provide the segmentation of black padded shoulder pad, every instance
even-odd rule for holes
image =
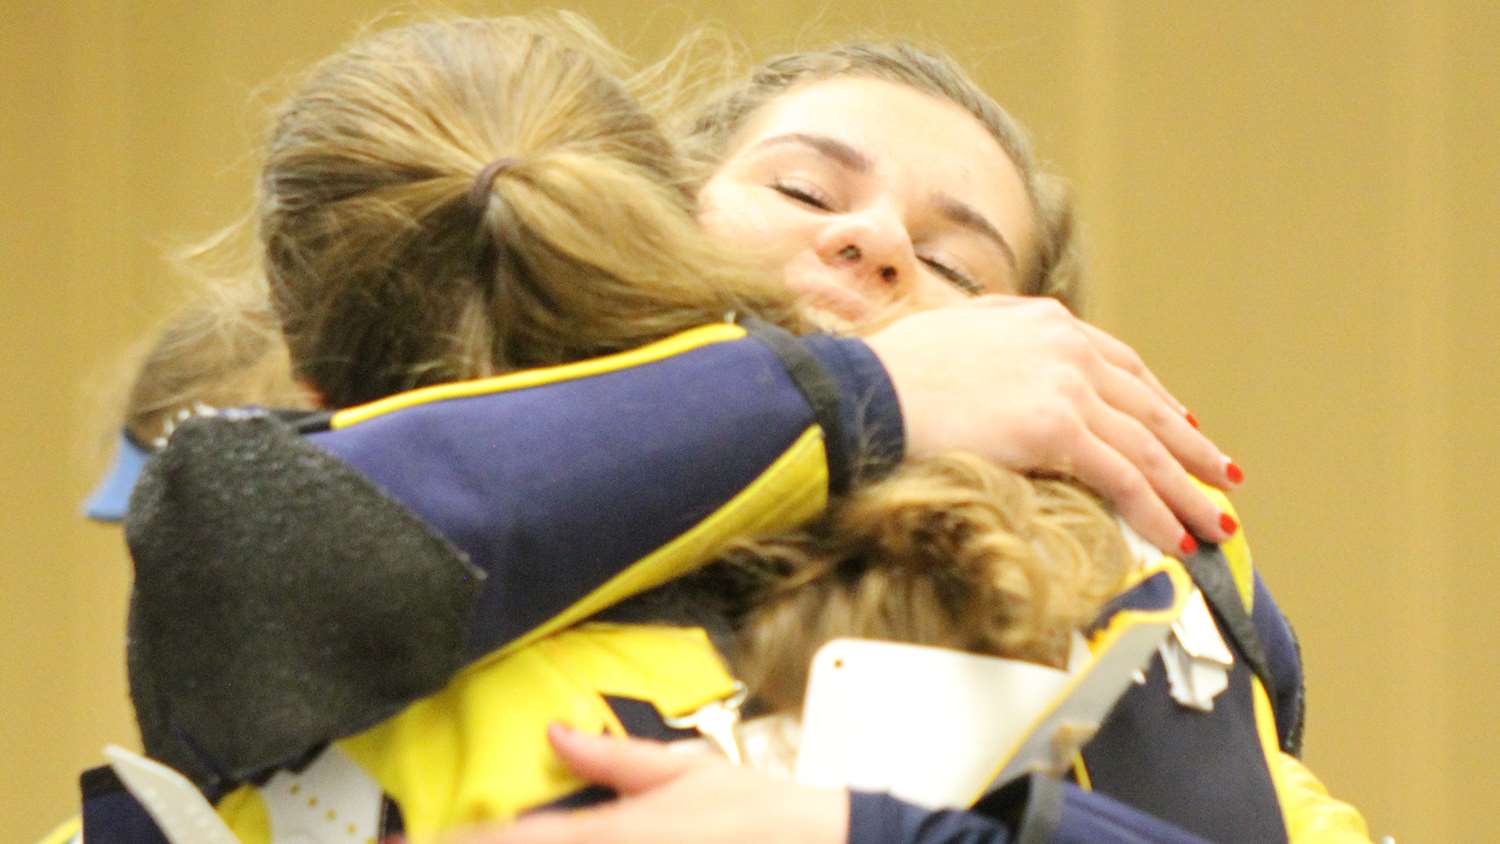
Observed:
[[[460,552],[360,475],[271,416],[239,414],[190,420],[175,431],[166,449],[147,465],[130,503],[125,534],[136,569],[128,647],[130,686],[147,753],[185,772],[207,791],[219,790],[297,764],[324,743],[368,727],[445,684],[459,667],[468,619],[484,576]]]

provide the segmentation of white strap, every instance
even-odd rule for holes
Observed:
[[[110,765],[126,788],[148,812],[171,844],[240,844],[237,838],[218,815],[212,805],[188,779],[170,767],[115,745],[106,745],[103,752]]]

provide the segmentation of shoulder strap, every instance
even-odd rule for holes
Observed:
[[[1204,543],[1199,545],[1199,550],[1184,561],[1185,567],[1204,596],[1231,642],[1266,689],[1274,688],[1267,658],[1249,611],[1244,604],[1224,553],[1218,546]]]

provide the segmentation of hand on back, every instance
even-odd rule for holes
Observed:
[[[909,455],[923,456],[954,449],[972,451],[1015,470],[1072,476],[1106,498],[1132,527],[1164,551],[1180,555],[1195,550],[1193,536],[1216,543],[1229,537],[1238,526],[1192,483],[1190,475],[1227,490],[1242,479],[1239,469],[1198,430],[1183,406],[1170,395],[1131,348],[1071,314],[1050,298],[984,296],[963,305],[918,313],[901,319],[865,338],[890,373],[905,420]]]
[[[622,795],[620,800],[573,812],[543,812],[525,817],[509,827],[461,832],[445,840],[445,844],[766,844],[843,844],[848,835],[849,797],[843,789],[813,789],[746,768],[733,766],[722,758],[699,753],[673,752],[657,742],[584,735],[553,725],[548,734],[555,750],[568,767],[587,781],[611,787]]]

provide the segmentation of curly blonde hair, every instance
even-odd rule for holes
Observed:
[[[799,531],[739,542],[723,557],[744,595],[745,609],[729,659],[740,677],[774,710],[793,711],[800,707],[813,652],[830,639],[849,636],[931,645],[1060,666],[1067,657],[1072,632],[1084,627],[1123,579],[1130,557],[1118,527],[1097,499],[1074,483],[1029,478],[969,454],[955,453],[903,464],[883,480],[863,486],[831,504],[826,514]]]

